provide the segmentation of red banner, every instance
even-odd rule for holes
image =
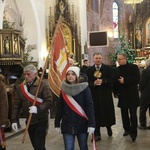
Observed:
[[[68,69],[69,65],[69,64],[68,58],[65,46],[65,43],[61,26],[61,24],[59,23],[56,28],[54,35],[54,39],[52,43],[52,51],[50,57],[50,63],[48,79],[49,83],[51,89],[55,95],[59,96],[60,92],[61,86],[62,81],[65,79],[66,75],[66,70]]]

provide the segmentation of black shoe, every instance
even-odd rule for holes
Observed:
[[[136,138],[137,137],[133,134],[130,135],[130,136],[133,142],[135,142]]]
[[[100,141],[101,140],[101,136],[95,136],[95,142]],[[91,139],[91,142],[93,142],[93,139]]]
[[[111,127],[107,127],[107,133],[109,137],[111,137],[113,133],[112,134],[112,130]]]
[[[101,136],[96,136],[95,138],[95,142],[96,142],[101,140]]]
[[[123,136],[126,136],[130,134],[128,131],[125,131],[123,134]]]
[[[145,128],[150,129],[150,125]]]
[[[131,137],[132,141],[135,142],[136,141],[136,137]]]
[[[148,129],[147,128],[146,126],[140,126],[137,128],[144,130]]]

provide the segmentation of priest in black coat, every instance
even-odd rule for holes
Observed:
[[[94,65],[88,68],[86,72],[86,73],[88,77],[89,86],[91,90],[92,95],[94,104],[95,116],[96,122],[96,126],[94,134],[95,136],[95,140],[97,141],[101,140],[100,126],[101,127],[106,127],[108,136],[112,136],[112,131],[111,126],[115,124],[116,123],[115,119],[115,115],[114,106],[112,95],[112,87],[114,80],[114,69],[111,67],[102,63],[102,57],[101,53],[95,53],[93,56]]]
[[[150,59],[147,59],[145,65],[146,63],[146,69],[143,70],[140,81],[139,85],[139,89],[141,93],[140,102],[140,111],[139,120],[140,124],[139,128],[142,129],[148,129],[146,128],[150,129],[150,126],[147,127],[146,122],[147,124],[146,113],[147,109],[150,109]]]
[[[118,54],[117,58],[119,65],[116,69],[115,74],[114,94],[115,97],[119,99],[118,104],[118,106],[121,110],[122,121],[124,130],[123,136],[126,136],[130,134],[131,139],[134,141],[136,140],[137,134],[137,108],[139,105],[139,95],[138,86],[140,79],[140,74],[138,66],[135,64],[129,64],[127,61],[127,56],[125,53],[121,53],[119,54]]]

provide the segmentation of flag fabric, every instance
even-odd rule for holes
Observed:
[[[93,141],[92,150],[97,150],[96,145],[95,136],[94,138],[94,134],[93,132],[92,137]]]
[[[62,30],[62,26],[61,22],[58,22],[58,25],[57,23],[54,35],[52,42],[52,50],[50,56],[50,61],[49,70],[48,79],[50,87],[53,92],[56,96],[59,96],[61,88],[62,81],[64,80],[66,76],[66,72],[69,66],[69,63],[67,54],[65,46],[65,43]]]

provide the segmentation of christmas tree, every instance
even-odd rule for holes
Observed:
[[[124,34],[122,34],[119,38],[119,46],[115,48],[115,53],[111,54],[113,53],[110,53],[109,56],[114,63],[116,63],[117,59],[117,55],[120,53],[125,53],[127,55],[127,59],[128,63],[133,63],[135,59],[135,52],[132,48],[132,47],[128,41],[127,43],[127,40]]]

